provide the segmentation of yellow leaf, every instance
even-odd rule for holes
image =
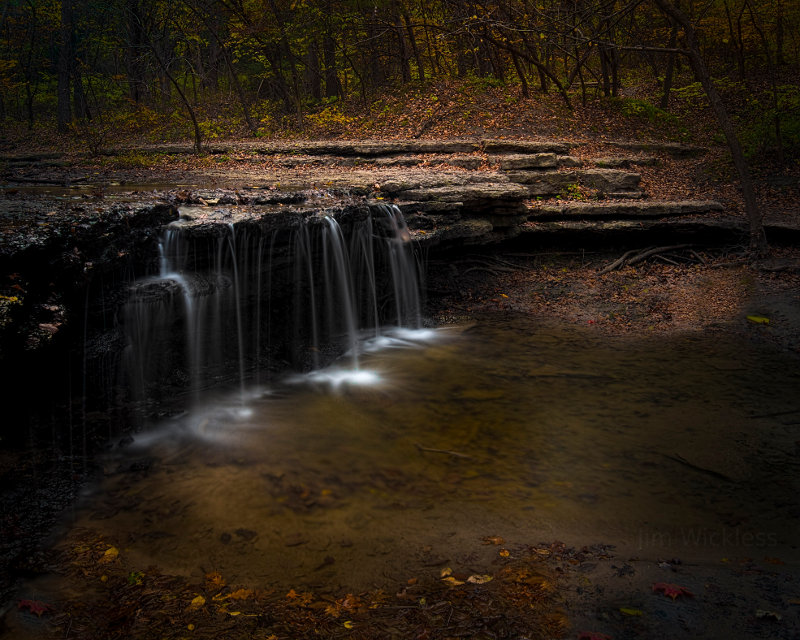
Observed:
[[[442,569],[440,573],[440,577],[443,578],[452,574],[452,569],[449,567],[447,567]]]
[[[487,583],[494,578],[490,575],[486,574],[481,575],[477,574],[475,575],[471,575],[466,581],[473,584],[483,584]]]
[[[620,607],[620,612],[628,616],[643,616],[643,611],[638,609],[626,607]]]
[[[206,602],[205,598],[201,595],[197,595],[190,603],[189,608],[192,609],[198,609],[204,606]]]
[[[236,611],[234,612],[227,612],[232,616],[236,616],[241,615],[241,613],[240,611]]]
[[[769,318],[763,316],[757,315],[748,315],[747,320],[753,323],[758,324],[766,324],[766,325],[770,324]]]
[[[108,549],[105,552],[98,562],[105,563],[111,562],[118,558],[119,554],[119,550],[113,546]]]
[[[510,297],[507,294],[501,293],[501,297],[506,298]]]
[[[457,579],[451,576],[449,576],[441,579],[441,580],[451,586],[456,586],[465,584],[464,583],[464,581],[457,580]]]
[[[233,600],[245,600],[251,598],[253,595],[253,591],[248,589],[243,589],[243,588],[233,592],[228,596]]]
[[[194,624],[191,623],[187,625],[187,629],[190,631],[192,631],[196,628]]]
[[[209,586],[220,588],[225,586],[226,582],[220,573],[215,571],[205,575],[205,579]]]
[[[502,549],[499,551],[499,555],[506,558],[510,556],[510,552],[506,549]]]
[[[354,627],[354,623],[353,622],[348,620],[343,623],[343,626],[347,629],[351,629]]]

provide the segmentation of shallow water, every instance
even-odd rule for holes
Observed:
[[[540,325],[520,316],[487,317],[471,325],[394,337],[364,354],[356,380],[333,370],[277,381],[267,388],[251,389],[243,400],[236,392],[157,426],[106,461],[107,478],[83,497],[67,528],[86,529],[120,547],[133,566],[195,576],[218,570],[230,583],[330,591],[364,589],[404,580],[446,565],[477,572],[497,558],[497,547],[480,544],[483,536],[503,536],[506,547],[559,540],[572,544],[612,543],[627,554],[647,558],[795,557],[800,511],[799,441],[800,379],[796,358],[716,333],[634,339],[602,337],[588,329]]]

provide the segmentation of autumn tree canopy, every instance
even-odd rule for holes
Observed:
[[[346,99],[368,103],[383,91],[438,78],[483,78],[486,82],[516,84],[524,97],[539,92],[554,92],[570,107],[598,96],[614,96],[634,79],[662,86],[661,108],[668,108],[671,90],[702,91],[702,87],[674,87],[675,66],[686,68],[687,31],[663,6],[670,5],[689,17],[703,61],[718,84],[766,83],[768,91],[753,98],[762,141],[783,157],[787,146],[800,142],[800,4],[779,0],[446,0],[4,0],[0,17],[0,121],[56,124],[61,131],[114,126],[129,118],[180,117],[197,141],[216,133],[215,115],[224,112],[241,124],[240,133],[259,136],[277,125],[301,128],[309,112],[335,118],[337,102]]]

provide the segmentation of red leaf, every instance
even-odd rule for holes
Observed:
[[[600,633],[594,632],[589,632],[585,631],[578,634],[578,640],[612,640],[612,636]]]
[[[24,599],[17,602],[18,610],[22,610],[26,609],[40,617],[43,614],[52,611],[52,607],[49,605],[40,601],[30,600]]]
[[[669,596],[674,600],[679,596],[693,597],[693,594],[686,588],[673,584],[660,582],[662,583],[655,583],[652,588],[654,592],[662,592],[665,596]]]

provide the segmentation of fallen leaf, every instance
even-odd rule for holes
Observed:
[[[635,608],[625,607],[620,607],[620,612],[628,616],[643,616],[643,611]]]
[[[143,584],[143,580],[145,575],[142,571],[133,571],[129,573],[127,578],[128,584],[132,586],[139,586]]]
[[[103,563],[107,563],[112,562],[118,558],[119,554],[119,550],[115,547],[112,546],[106,550],[98,562]]]
[[[443,578],[451,575],[452,574],[452,570],[450,567],[446,567],[442,569],[440,573],[440,577]]]
[[[205,575],[205,579],[208,587],[213,588],[221,588],[225,586],[226,582],[222,576],[219,572],[214,571]]]
[[[769,318],[763,316],[757,315],[748,315],[747,320],[753,323],[758,324],[764,324],[766,325],[771,324]]]
[[[40,601],[25,599],[18,601],[17,606],[18,610],[22,610],[26,609],[32,613],[40,617],[44,614],[52,611],[52,607],[50,605]]]
[[[456,586],[465,584],[464,583],[464,581],[457,580],[456,578],[452,576],[447,576],[449,577],[442,578],[442,581],[451,586]]]
[[[757,619],[767,619],[776,621],[780,621],[783,617],[777,613],[772,611],[762,610],[758,609],[755,614]]]
[[[490,575],[486,574],[481,575],[477,574],[476,575],[472,575],[467,578],[467,582],[474,584],[484,584],[489,582],[494,578]]]
[[[654,592],[660,592],[674,600],[679,596],[693,597],[693,594],[686,588],[673,584],[660,582],[662,583],[655,583],[652,588]]]
[[[233,600],[245,600],[251,598],[253,595],[253,591],[248,589],[241,588],[233,592],[228,597]]]
[[[488,545],[496,545],[498,546],[504,544],[504,539],[499,536],[486,536],[482,538],[483,544]]]
[[[193,598],[189,605],[189,610],[194,610],[199,609],[205,605],[206,599],[202,595],[198,595],[194,598]]]
[[[354,627],[354,623],[353,622],[348,620],[343,623],[343,626],[347,629],[351,629]]]
[[[510,556],[510,552],[506,549],[502,549],[499,551],[499,555],[502,557],[506,558]]]

